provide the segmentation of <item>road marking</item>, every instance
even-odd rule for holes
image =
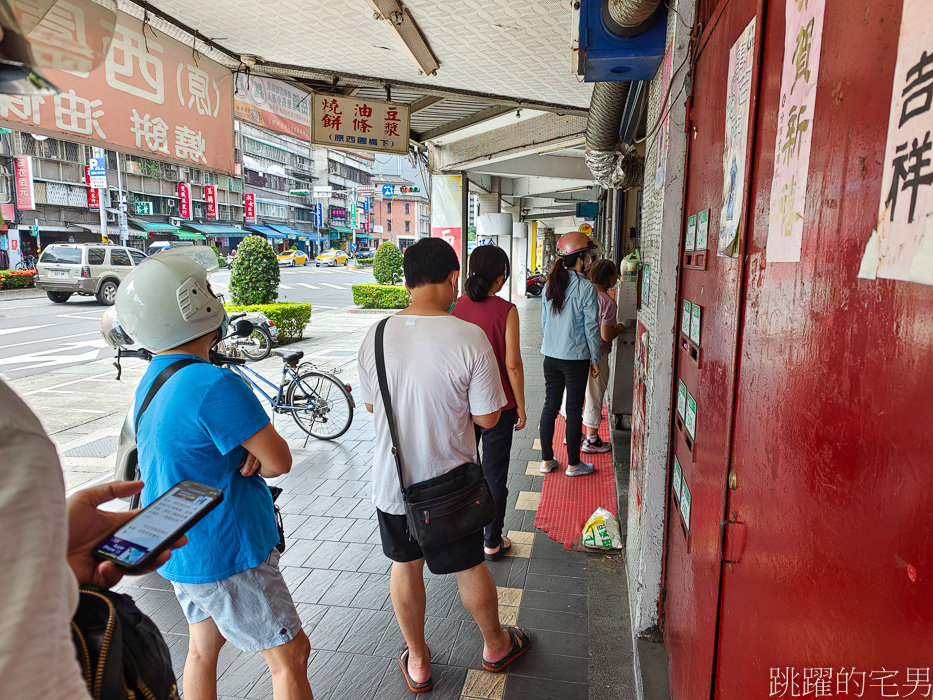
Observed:
[[[113,374],[114,370],[108,370],[108,371],[100,374],[71,381],[49,387],[51,389],[57,389],[86,381],[90,379],[94,379]],[[23,396],[30,396],[49,390],[47,389],[37,389],[23,394]]]
[[[340,290],[342,291],[344,288],[343,286],[327,283],[322,282],[321,285],[325,286]]]
[[[67,391],[52,389],[44,389],[39,391],[42,393],[65,394],[73,394],[76,392],[71,391]]]
[[[339,308],[340,307],[327,306],[316,304],[315,303],[313,308],[318,309],[324,309],[331,310]]]
[[[82,312],[57,315],[58,318],[75,318],[81,320],[99,320],[102,314],[98,311],[86,311]],[[91,318],[87,317],[87,314],[94,314]]]
[[[215,286],[219,288],[228,289],[230,285],[217,281],[215,281],[211,283],[213,288],[213,286]]]
[[[13,328],[0,330],[0,336],[15,333],[27,332],[33,330],[49,327],[54,324],[46,324],[42,325],[32,326]]]
[[[92,332],[63,336],[52,339],[45,339],[29,341],[13,344],[3,346],[3,349],[38,343],[47,343],[52,341],[50,340],[61,340],[92,335],[99,335],[99,331],[92,331]]]
[[[31,363],[31,366],[22,369],[42,368],[78,362],[96,360],[100,349],[108,346],[102,339],[65,344],[57,348],[0,359],[0,366]],[[84,347],[93,348],[88,351],[77,355],[53,354],[76,350]]]
[[[294,287],[285,284],[281,284],[280,282],[279,287],[281,289],[292,290],[293,288]]]
[[[298,282],[296,285],[305,287],[312,290],[318,290],[321,288],[319,287],[311,284]]]

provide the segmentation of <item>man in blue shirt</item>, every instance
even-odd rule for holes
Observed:
[[[262,651],[272,674],[274,699],[312,699],[306,668],[311,648],[278,565],[278,534],[270,492],[264,480],[287,473],[292,465],[288,445],[276,432],[251,388],[234,372],[209,364],[209,352],[218,335],[226,332],[227,320],[222,302],[214,295],[207,281],[207,270],[181,251],[163,254],[132,270],[118,290],[115,307],[122,328],[141,346],[156,353],[136,392],[137,412],[159,374],[174,363],[188,361],[159,388],[139,420],[137,439],[140,468],[145,484],[141,499],[146,506],[181,480],[192,480],[224,491],[224,502],[186,533],[190,543],[159,570],[172,583],[189,625],[189,646],[183,680],[185,700],[216,700],[217,659],[226,640],[245,651]]]

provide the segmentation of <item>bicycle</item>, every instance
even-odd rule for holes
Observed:
[[[27,255],[22,257],[21,261],[16,264],[15,269],[17,271],[21,271],[36,270],[37,260],[35,256]]]
[[[305,354],[301,351],[276,350],[272,353],[282,358],[282,379],[277,385],[246,365],[244,360],[212,353],[211,362],[227,367],[238,374],[272,406],[273,413],[290,415],[299,427],[309,436],[324,440],[333,440],[343,435],[350,427],[354,414],[355,402],[351,394],[352,388],[335,376],[336,372],[323,372],[311,363],[298,364]],[[268,393],[255,379],[269,387],[276,393]]]

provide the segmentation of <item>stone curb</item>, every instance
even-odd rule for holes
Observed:
[[[7,300],[27,299],[36,298],[42,298],[46,297],[46,293],[40,290],[33,288],[28,288],[24,289],[18,289],[0,290],[0,302]]]

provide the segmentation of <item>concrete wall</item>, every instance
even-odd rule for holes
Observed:
[[[686,93],[681,90],[688,67],[675,71],[683,63],[689,49],[689,31],[672,11],[668,23],[668,45],[673,47],[673,87],[670,92],[669,133],[665,181],[656,191],[657,147],[656,137],[647,142],[641,230],[641,253],[643,262],[651,265],[649,298],[638,314],[639,321],[648,331],[648,376],[644,454],[645,465],[640,509],[630,487],[626,559],[633,634],[637,636],[657,624],[666,508],[667,463],[671,410],[671,386],[676,315],[679,255],[684,182],[683,177],[687,139],[683,131]],[[660,70],[651,84],[647,124],[649,136],[658,122],[667,92]],[[693,25],[694,0],[682,0],[674,5],[688,27]]]

